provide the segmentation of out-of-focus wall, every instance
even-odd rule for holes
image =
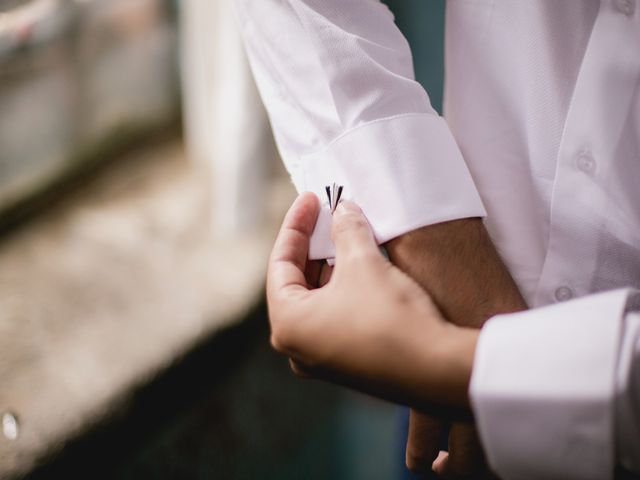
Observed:
[[[177,115],[178,100],[176,46],[176,24],[167,0],[2,0],[0,4],[0,213],[50,185],[91,157],[92,150],[100,149],[129,135],[164,124]]]
[[[252,230],[264,223],[266,190],[271,165],[276,156],[269,124],[248,65],[236,22],[233,0],[183,0],[181,4],[182,60],[183,98],[186,140],[189,154],[201,167],[210,180],[213,208],[211,217],[217,234],[224,235]]]

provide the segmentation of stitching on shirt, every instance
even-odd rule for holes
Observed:
[[[301,156],[300,162],[304,162],[304,157],[313,156],[328,149],[345,137],[358,130],[375,124],[409,117],[429,117],[435,119],[444,119],[435,113],[404,113],[370,121],[354,127],[342,133],[337,137],[329,142],[328,144],[316,150],[305,153]]]

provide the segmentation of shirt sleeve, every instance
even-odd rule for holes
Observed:
[[[519,313],[495,317],[486,324],[481,333],[476,353],[470,389],[471,402],[489,462],[498,475],[506,480],[551,478],[604,480],[613,477],[616,465],[640,473],[640,315],[631,311],[638,302],[638,293],[628,290],[617,290],[560,304]]]
[[[242,33],[251,66],[271,122],[280,153],[298,191],[312,191],[320,197],[323,207],[311,241],[310,258],[332,258],[334,249],[330,239],[330,215],[324,187],[335,184],[344,186],[343,197],[357,202],[363,210],[379,243],[426,225],[460,218],[484,216],[485,210],[461,153],[446,123],[432,108],[427,94],[414,78],[411,51],[387,7],[377,0],[236,0]]]

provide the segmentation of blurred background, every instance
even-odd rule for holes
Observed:
[[[268,125],[238,38],[231,0],[0,0],[0,479],[28,478],[359,479],[409,478],[403,466],[403,411],[395,406],[329,385],[292,378],[285,361],[269,349],[263,291],[266,258],[283,213],[296,195],[279,162]],[[398,24],[412,44],[417,77],[425,85],[437,109],[442,105],[444,0],[388,0]]]

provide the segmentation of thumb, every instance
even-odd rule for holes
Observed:
[[[336,259],[351,257],[370,254],[379,255],[378,248],[370,227],[362,211],[355,203],[348,201],[343,201],[338,206],[333,216],[332,223],[332,239],[336,248]]]

